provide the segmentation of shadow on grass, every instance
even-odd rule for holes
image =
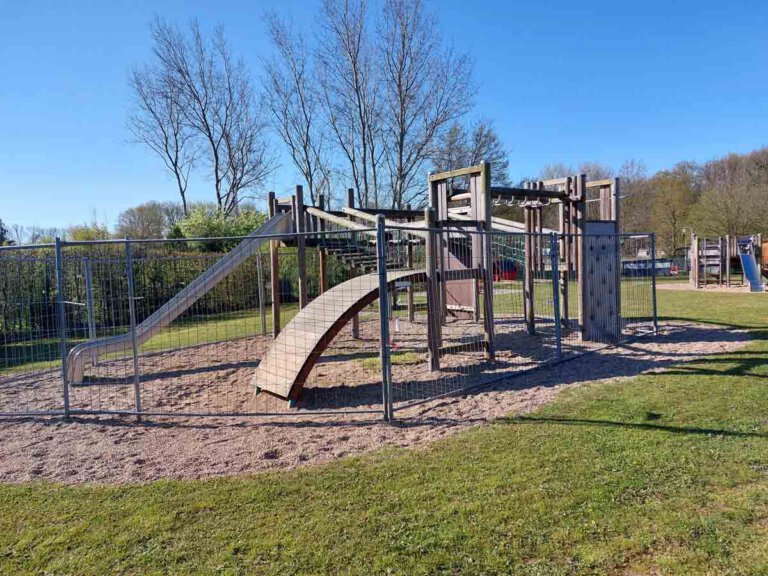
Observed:
[[[691,322],[699,324],[706,324],[714,326],[719,326],[727,329],[742,330],[746,330],[750,333],[750,337],[755,340],[763,340],[768,339],[768,330],[761,326],[746,324],[740,324],[732,322],[725,322],[712,319],[691,316],[667,315],[662,315],[658,317],[660,323],[669,322]]]
[[[609,420],[552,417],[519,416],[504,418],[497,421],[502,424],[516,425],[527,424],[559,424],[577,426],[598,426],[603,427],[658,431],[680,434],[688,434],[745,438],[768,438],[768,434],[764,433],[750,432],[698,427],[682,427],[650,423],[613,421]],[[657,419],[660,415],[654,415],[651,419]]]

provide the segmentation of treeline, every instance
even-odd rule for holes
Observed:
[[[587,173],[589,178],[596,180],[617,176],[622,179],[621,230],[628,232],[656,232],[658,249],[666,255],[681,254],[690,243],[691,231],[700,236],[748,235],[768,232],[768,146],[745,154],[732,153],[703,163],[680,162],[669,168],[650,174],[642,161],[627,161],[617,169],[598,163],[585,163],[577,167],[555,164],[547,166],[537,174],[538,179],[553,178],[576,173]]]
[[[125,248],[121,243],[64,246],[62,251],[63,293],[68,338],[77,340],[89,337],[89,303],[93,304],[92,312],[99,337],[125,332],[129,324],[128,285],[128,269]],[[57,300],[58,296],[55,253],[51,247],[33,247],[28,250],[0,252],[0,333],[5,343],[57,337]],[[134,281],[137,322],[141,322],[216,262],[223,255],[220,251],[193,249],[195,243],[181,241],[164,243],[137,243],[132,246],[131,271]],[[211,315],[253,311],[259,307],[259,294],[263,294],[265,307],[271,305],[271,276],[269,255],[266,245],[230,273],[226,279],[199,299],[180,321],[188,321]],[[280,300],[285,303],[297,302],[299,278],[296,248],[280,248]],[[306,257],[308,296],[315,297],[320,293],[319,254],[315,248],[308,248]],[[350,277],[349,266],[332,257],[327,263],[326,272],[329,284],[335,285]],[[87,286],[92,289],[92,301],[88,297]],[[230,245],[218,245],[225,252]]]
[[[0,226],[5,232],[5,236],[0,235],[0,244],[41,244],[53,242],[56,237],[71,241],[94,241],[114,239],[179,239],[236,237],[248,235],[266,221],[266,215],[251,204],[243,203],[236,212],[228,215],[220,212],[214,204],[192,203],[188,205],[188,215],[184,215],[183,205],[178,202],[163,202],[151,201],[127,209],[119,214],[114,230],[94,219],[90,222],[63,228],[47,228],[15,226]],[[183,251],[221,252],[232,248],[238,242],[223,240],[174,242],[174,249]]]

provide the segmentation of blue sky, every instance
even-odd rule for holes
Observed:
[[[575,164],[588,159],[617,166],[630,157],[644,161],[653,171],[683,160],[703,161],[730,151],[744,152],[768,143],[768,2],[663,1],[625,2],[556,0],[540,2],[432,0],[446,37],[475,57],[479,92],[474,115],[491,118],[509,150],[513,177],[535,174],[545,163]],[[65,226],[96,218],[111,224],[122,209],[149,200],[176,199],[175,186],[154,156],[130,142],[126,124],[131,98],[127,83],[129,71],[149,59],[148,24],[155,14],[182,25],[195,16],[206,30],[221,22],[232,45],[258,74],[259,59],[268,53],[260,15],[269,8],[291,17],[295,27],[309,31],[319,1],[262,0],[88,2],[84,0],[4,2],[0,18],[0,218],[7,222],[44,226]],[[282,194],[299,181],[295,171],[286,161],[267,185]],[[194,181],[190,193],[193,199],[206,199],[210,189],[203,181]]]

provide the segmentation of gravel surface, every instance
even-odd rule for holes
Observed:
[[[59,418],[21,418],[0,420],[0,482],[20,482],[44,479],[70,484],[118,484],[150,481],[161,478],[198,478],[237,475],[316,464],[388,446],[417,446],[507,415],[529,412],[552,400],[560,390],[593,381],[621,379],[714,354],[731,351],[748,343],[747,332],[680,322],[663,324],[660,335],[613,348],[607,348],[565,363],[508,378],[472,392],[431,401],[398,412],[395,424],[383,423],[378,416],[348,414],[323,416],[307,411],[296,417],[235,418],[151,417],[138,425],[132,417],[79,417],[67,422]],[[180,365],[175,372],[168,367],[179,360],[167,357],[156,362],[162,363],[163,383],[185,377],[190,370]],[[340,367],[329,367],[330,363],[318,364],[316,379],[330,371],[347,372],[348,362],[336,362]],[[348,381],[377,372],[375,364],[347,375]],[[148,401],[161,402],[184,394],[148,394]],[[229,377],[239,382],[238,367],[224,367]],[[261,347],[258,341],[238,345]],[[366,405],[360,397],[352,406]],[[357,398],[349,390],[344,398]],[[419,370],[415,365],[399,370]],[[231,342],[224,347],[231,352]]]

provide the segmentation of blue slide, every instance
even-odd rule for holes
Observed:
[[[761,273],[758,269],[756,260],[753,254],[749,253],[741,253],[740,256],[741,264],[744,275],[749,282],[751,292],[765,292],[765,286],[762,281],[762,277]]]

